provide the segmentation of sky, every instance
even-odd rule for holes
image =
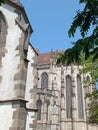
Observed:
[[[80,38],[80,34],[79,32],[77,33],[76,34],[74,38],[69,38],[68,35],[68,31],[70,27],[74,17],[76,15],[76,11],[83,8],[84,7],[79,4],[79,0],[20,0],[24,7],[30,22],[33,29],[33,32],[31,36],[30,41],[34,48],[40,49],[39,50],[40,53],[49,52],[52,50],[54,51],[59,50],[65,50],[72,47],[72,42],[73,42]]]

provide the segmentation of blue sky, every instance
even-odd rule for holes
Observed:
[[[71,47],[73,47],[72,46],[71,42],[76,41],[79,37],[80,39],[80,33],[77,33],[74,38],[69,38],[68,35],[68,29],[69,29],[75,15],[77,10],[78,10],[83,7],[79,5],[79,0],[27,0],[20,0],[24,7],[27,13],[29,20],[34,31],[31,36],[30,41],[35,48],[38,48],[40,53],[47,52],[51,51],[52,48],[54,51],[59,50],[65,50]]]

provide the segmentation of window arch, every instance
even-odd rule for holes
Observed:
[[[48,88],[48,74],[47,73],[43,73],[41,76],[41,88]]]
[[[84,118],[83,109],[83,100],[82,89],[81,80],[81,76],[78,75],[77,78],[77,90],[78,104],[78,116],[81,120],[82,119]]]
[[[67,75],[66,78],[66,114],[68,119],[72,118],[72,80],[70,75]]]
[[[37,120],[41,120],[41,112],[42,104],[41,100],[38,100],[36,104],[37,108],[38,108],[37,119]]]

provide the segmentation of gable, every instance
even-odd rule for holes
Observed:
[[[19,15],[17,16],[20,16],[21,20],[20,19],[21,24],[29,24],[30,26],[30,31],[32,34],[33,30],[30,23],[24,8],[20,2],[18,1],[20,0],[4,0],[5,2],[6,3],[2,4],[2,8],[3,7]]]

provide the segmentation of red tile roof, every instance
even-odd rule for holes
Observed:
[[[38,55],[38,64],[41,65],[46,64],[50,64],[50,59],[52,56],[56,57],[58,53],[64,53],[64,49],[63,51],[59,51],[51,52],[43,53]]]
[[[49,53],[45,53],[39,54],[38,58],[38,62],[39,66],[41,64],[50,64],[50,60],[51,54],[49,51]]]

